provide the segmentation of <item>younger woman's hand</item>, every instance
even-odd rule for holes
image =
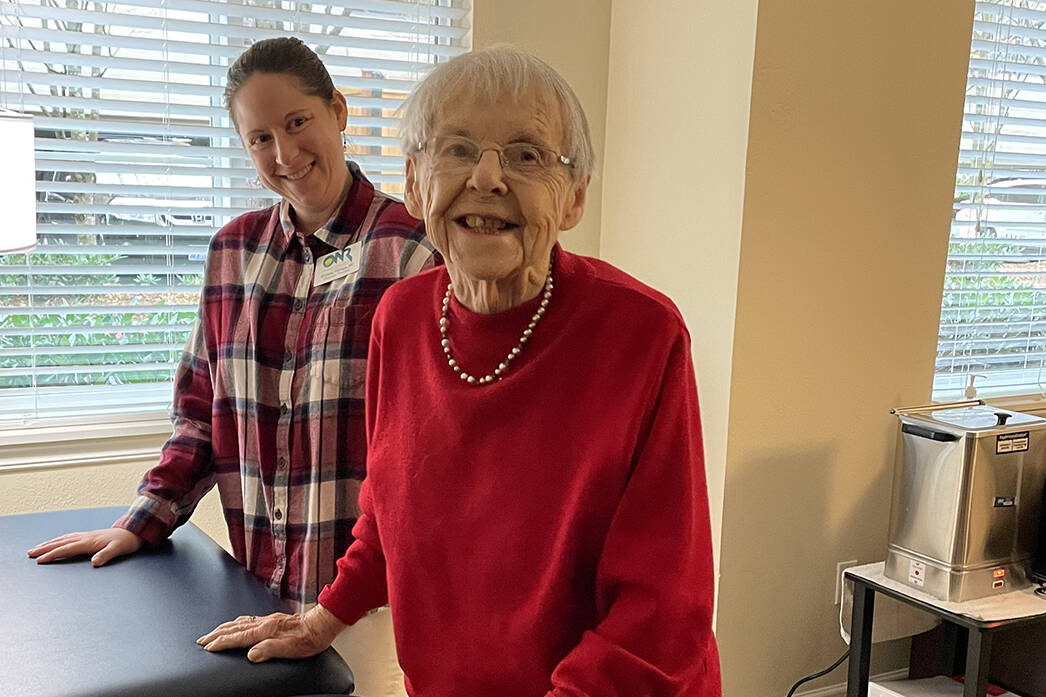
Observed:
[[[108,528],[86,532],[77,532],[66,534],[42,543],[28,551],[28,557],[36,559],[39,565],[83,555],[91,555],[92,566],[99,567],[118,557],[132,554],[138,551],[144,543],[143,539],[130,531],[120,528]]]

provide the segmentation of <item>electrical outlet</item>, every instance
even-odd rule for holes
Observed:
[[[857,560],[839,561],[836,566],[834,600],[834,604],[838,606],[841,603],[843,590],[843,581],[842,576],[844,571],[848,568],[859,565]]]

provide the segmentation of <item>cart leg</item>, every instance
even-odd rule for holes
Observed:
[[[993,635],[989,632],[971,628],[969,632],[966,656],[965,682],[964,686],[963,697],[984,697],[987,690],[991,648]]]
[[[872,638],[872,625],[875,591],[860,580],[854,578],[853,603],[852,608],[850,654],[848,669],[847,697],[868,697],[868,687]]]

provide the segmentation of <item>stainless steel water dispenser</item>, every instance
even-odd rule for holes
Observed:
[[[1036,543],[1046,470],[1046,419],[973,401],[894,410],[900,420],[885,575],[945,601],[965,601],[1011,590],[1028,584],[1027,571]]]

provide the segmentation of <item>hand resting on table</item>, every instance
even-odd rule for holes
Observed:
[[[37,563],[44,564],[83,555],[92,555],[90,563],[97,568],[118,557],[132,554],[139,550],[145,541],[136,534],[120,528],[107,528],[93,531],[69,533],[44,542],[29,550],[28,557],[37,559]]]
[[[317,605],[304,614],[294,614],[274,613],[264,617],[242,616],[232,621],[224,623],[196,641],[208,651],[219,651],[250,646],[247,656],[251,662],[260,662],[273,658],[306,658],[317,654],[329,647],[333,640],[346,627],[334,615],[321,606]]]

